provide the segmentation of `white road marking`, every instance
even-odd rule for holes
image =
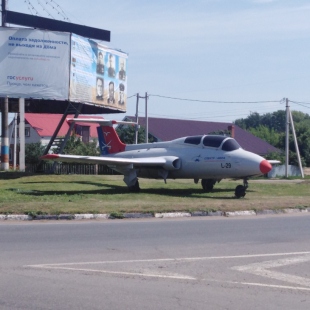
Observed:
[[[178,258],[151,259],[131,260],[88,262],[62,263],[52,264],[25,265],[24,267],[32,268],[64,270],[89,272],[133,276],[151,277],[172,279],[185,280],[199,280],[197,278],[179,274],[169,274],[143,273],[115,271],[68,267],[71,266],[85,265],[124,264],[143,263],[154,262],[190,262],[208,260],[237,259],[240,258],[257,258],[268,257],[291,256],[299,255],[296,257],[289,257],[257,263],[249,264],[241,266],[237,266],[230,268],[233,270],[250,273],[271,279],[283,281],[299,285],[300,287],[247,282],[223,281],[204,279],[199,279],[203,281],[227,283],[234,284],[265,287],[284,289],[310,291],[310,279],[269,270],[271,268],[286,266],[310,261],[310,251],[306,251],[304,252],[276,253],[266,254],[241,255],[231,256],[198,257]]]
[[[297,285],[310,287],[310,279],[302,277],[269,270],[270,268],[281,267],[310,261],[310,255],[301,256],[292,258],[287,258],[275,260],[267,261],[259,263],[248,264],[248,265],[232,267],[231,269],[240,271],[269,278],[291,283],[297,284]]]
[[[120,275],[135,276],[149,277],[164,278],[176,279],[187,280],[195,280],[197,279],[192,277],[181,275],[164,275],[148,273],[143,273],[127,272],[109,271],[105,270],[87,269],[79,268],[59,267],[54,267],[47,265],[44,266],[44,268],[43,266],[38,268],[47,269],[67,270],[76,271],[81,271],[97,273],[114,274]],[[27,266],[30,267],[34,267],[32,266]]]
[[[286,289],[293,290],[310,291],[310,288],[300,287],[291,286],[275,285],[259,283],[241,282],[225,281],[225,283],[236,284],[238,284],[252,286],[266,287],[271,288]]]
[[[176,261],[174,262],[191,261],[208,260],[225,259],[248,258],[270,257],[277,256],[288,256],[299,255],[310,254],[310,251],[306,252],[299,252],[283,253],[261,254],[246,255],[226,256],[204,257],[181,258],[177,258],[155,259],[132,260],[109,261],[85,262],[66,263],[48,264],[28,265],[24,267],[31,267],[42,268],[46,266],[65,266],[76,265],[111,264],[123,263],[156,262],[171,262]]]

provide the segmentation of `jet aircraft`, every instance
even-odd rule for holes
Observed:
[[[113,126],[115,124],[136,124],[131,122],[75,118],[70,118],[68,122],[78,122],[99,123],[100,127],[97,127],[101,156],[87,156],[56,154],[49,154],[42,157],[43,160],[50,160],[64,162],[69,162],[97,164],[104,164],[124,175],[124,180],[130,191],[137,192],[140,190],[138,178],[149,178],[162,179],[166,182],[167,179],[193,179],[196,184],[201,180],[201,184],[204,191],[211,192],[215,184],[225,178],[236,179],[243,179],[243,185],[238,185],[235,190],[235,196],[238,198],[245,196],[248,185],[248,178],[268,173],[272,168],[271,163],[277,163],[277,161],[269,161],[258,155],[243,149],[234,138],[221,135],[202,135],[183,137],[171,141],[137,144],[124,144],[119,138]]]

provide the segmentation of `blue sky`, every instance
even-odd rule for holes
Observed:
[[[310,103],[310,54],[310,1],[302,0],[183,0],[152,1],[132,0],[104,1],[100,0],[85,1],[59,0],[8,0],[8,9],[29,14],[34,11],[32,7],[42,16],[49,18],[49,14],[62,20],[61,16],[52,6],[58,4],[72,22],[104,29],[111,31],[111,42],[104,43],[111,47],[118,48],[128,53],[128,96],[138,93],[143,97],[146,91],[149,95],[148,116],[160,117],[231,122],[238,118],[247,117],[251,112],[266,113],[286,108],[280,101],[284,96],[293,101]],[[219,103],[165,99],[153,95],[208,101],[244,102],[275,101],[268,103]],[[290,103],[291,109],[310,113],[310,104],[303,104]],[[136,97],[128,99],[127,115],[135,115]],[[144,116],[144,100],[140,99],[139,115]],[[104,117],[121,119],[123,114]]]

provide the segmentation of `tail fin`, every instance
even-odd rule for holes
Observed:
[[[114,121],[102,119],[94,119],[74,118],[68,118],[67,120],[69,123],[74,122],[97,123],[101,126],[97,127],[99,144],[101,155],[113,154],[114,153],[121,152],[125,150],[126,146],[119,138],[119,137],[112,125],[119,124],[128,124],[133,125],[137,124],[133,122],[121,121]]]
[[[113,126],[109,126],[104,125],[97,127],[97,128],[99,144],[101,155],[104,155],[111,154],[124,151],[126,146],[119,138]]]

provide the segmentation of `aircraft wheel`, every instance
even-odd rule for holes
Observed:
[[[246,194],[246,190],[245,186],[241,185],[238,185],[235,190],[235,194],[236,198],[240,198],[245,196]]]
[[[134,192],[139,192],[140,190],[138,179],[135,184],[135,185],[129,187],[129,191]]]
[[[202,179],[201,182],[202,187],[204,191],[209,192],[211,192],[213,189],[215,183],[214,180],[210,179]]]

